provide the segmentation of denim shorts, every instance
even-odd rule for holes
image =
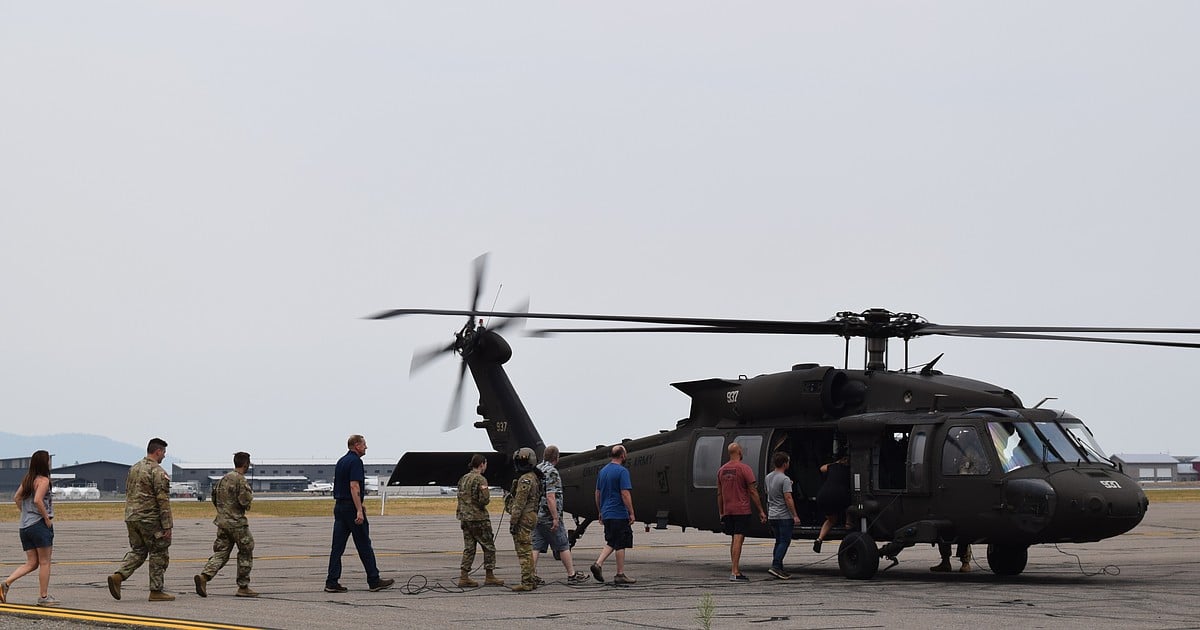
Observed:
[[[551,531],[551,524],[546,524],[538,523],[533,530],[532,539],[532,548],[539,553],[545,553],[549,547],[555,552],[561,552],[569,549],[569,544],[564,521],[560,520],[558,528],[554,531]]]
[[[39,548],[47,548],[53,546],[54,531],[40,519],[34,524],[19,530],[20,538],[23,550],[27,551]]]

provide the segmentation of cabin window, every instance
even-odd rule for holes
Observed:
[[[694,486],[698,488],[715,488],[717,484],[717,471],[721,465],[724,448],[724,436],[702,436],[697,439],[694,447],[692,476],[694,481]]]
[[[908,471],[908,491],[927,491],[927,473],[925,465],[928,440],[928,429],[919,428],[914,431],[910,440],[910,445]]]
[[[735,437],[734,441],[742,447],[743,455],[743,462],[750,466],[754,472],[757,480],[761,477],[761,472],[763,467],[761,458],[763,437],[759,435],[744,435]]]
[[[959,426],[949,428],[942,450],[942,474],[948,476],[969,476],[986,475],[990,473],[990,464],[982,443],[976,430],[972,427]]]

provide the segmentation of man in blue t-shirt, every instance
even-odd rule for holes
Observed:
[[[391,587],[394,583],[394,578],[381,579],[369,535],[369,526],[363,507],[363,498],[365,491],[365,471],[362,459],[367,449],[365,438],[358,434],[349,436],[347,443],[349,450],[337,463],[335,469],[333,495],[335,500],[332,545],[326,582],[324,590],[330,593],[342,593],[349,590],[339,583],[342,567],[342,559],[348,538],[352,536],[358,554],[366,572],[369,590],[375,592]]]
[[[626,449],[621,445],[614,445],[611,451],[611,461],[600,472],[597,478],[595,497],[598,514],[604,526],[605,538],[605,545],[597,560],[590,568],[593,576],[599,582],[604,583],[602,567],[607,558],[615,552],[618,573],[614,576],[613,583],[619,585],[636,583],[635,579],[627,577],[624,572],[625,550],[633,546],[632,524],[635,520],[634,510],[631,497],[632,486],[628,469],[624,466],[627,456]]]

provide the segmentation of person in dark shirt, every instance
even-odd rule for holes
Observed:
[[[349,437],[347,444],[349,451],[336,463],[333,494],[335,500],[332,546],[324,591],[331,593],[342,593],[349,590],[340,584],[342,561],[348,538],[353,537],[355,546],[366,573],[369,590],[375,592],[390,588],[394,583],[394,579],[380,577],[369,535],[369,525],[363,507],[363,497],[365,489],[365,472],[362,459],[368,447],[364,436],[355,434]]]
[[[846,511],[851,502],[850,484],[851,478],[848,455],[843,451],[838,454],[838,460],[821,466],[819,470],[827,475],[825,481],[816,497],[818,505],[826,519],[813,546],[814,551],[820,553],[822,543],[836,524],[846,523],[848,517]]]

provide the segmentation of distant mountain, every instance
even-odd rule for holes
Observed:
[[[96,461],[108,461],[125,464],[132,464],[145,457],[145,445],[137,446],[116,441],[106,437],[97,435],[76,433],[41,436],[24,436],[0,432],[0,458],[26,457],[37,450],[47,450],[53,455],[52,464],[54,468]],[[174,459],[168,456],[164,463],[169,466]]]

